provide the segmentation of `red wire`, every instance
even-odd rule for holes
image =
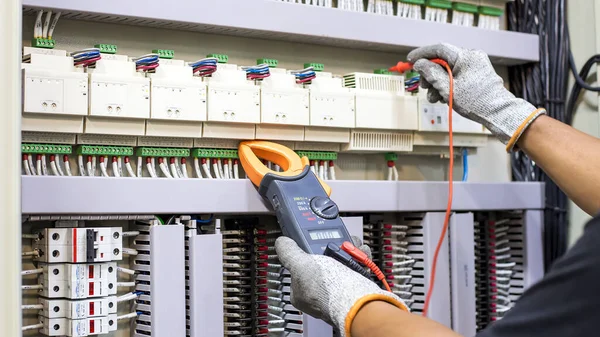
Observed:
[[[448,73],[449,77],[449,97],[448,104],[449,108],[448,112],[449,130],[449,183],[448,200],[442,232],[439,239],[434,253],[431,271],[431,275],[429,281],[429,285],[424,305],[422,312],[422,316],[427,316],[427,314],[431,298],[434,290],[437,262],[441,248],[447,233],[451,211],[453,196],[453,167],[454,163],[453,136],[452,122],[453,102],[453,76],[452,71],[447,62],[439,59],[435,59],[430,61],[432,61],[444,67]]]

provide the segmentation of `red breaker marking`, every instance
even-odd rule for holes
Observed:
[[[94,282],[89,282],[89,296],[93,296],[94,294]]]
[[[89,268],[89,272],[88,277],[90,279],[94,279],[94,267],[93,265],[89,265],[88,270]]]
[[[72,236],[73,244],[73,262],[78,262],[77,259],[77,228],[73,228]]]
[[[94,315],[95,310],[95,306],[93,301],[89,303],[89,315],[92,316]]]
[[[95,320],[91,319],[93,320],[90,320],[90,332],[92,335],[95,331]]]

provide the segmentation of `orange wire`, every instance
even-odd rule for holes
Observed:
[[[432,294],[434,289],[436,272],[438,256],[447,233],[451,211],[453,196],[453,167],[454,163],[453,136],[452,122],[453,102],[453,76],[452,71],[447,62],[439,59],[433,59],[432,62],[439,64],[445,68],[449,76],[449,95],[448,104],[449,108],[448,112],[449,136],[449,183],[448,200],[442,232],[439,239],[434,253],[431,272],[427,294],[422,312],[422,316],[427,316],[429,306]]]

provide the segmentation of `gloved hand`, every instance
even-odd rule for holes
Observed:
[[[340,333],[342,337],[350,336],[350,329],[354,318],[363,305],[369,302],[378,300],[388,302],[405,311],[409,311],[405,304],[398,296],[383,290],[373,282],[330,257],[305,253],[292,239],[282,236],[277,239],[275,245],[279,260],[291,272],[291,302],[298,309],[312,316],[323,320],[336,328]]]
[[[502,78],[496,74],[487,55],[482,51],[462,49],[448,44],[437,45],[424,47],[414,50],[408,54],[408,61],[414,63],[414,69],[421,74],[421,87],[428,89],[427,97],[430,102],[434,103],[440,101],[447,103],[449,95],[449,77],[445,68],[428,60],[436,58],[445,60],[452,70],[454,78],[454,110],[461,115],[483,125],[487,128],[507,146],[507,152],[512,149],[525,129],[539,116],[547,112],[543,109],[536,109],[533,105],[522,99],[517,98],[504,87]]]

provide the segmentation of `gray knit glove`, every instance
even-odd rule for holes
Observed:
[[[371,301],[386,301],[404,310],[409,310],[401,299],[395,295],[383,290],[373,282],[328,256],[307,254],[290,238],[281,236],[277,239],[275,245],[279,260],[291,272],[291,302],[298,309],[312,316],[323,320],[337,329],[343,337],[349,337],[351,325],[354,318],[363,305]]]
[[[408,61],[414,63],[414,67],[421,75],[421,86],[429,90],[427,94],[428,100],[433,103],[440,101],[447,104],[449,95],[449,78],[445,68],[428,60],[437,58],[445,60],[452,69],[454,78],[454,110],[461,115],[483,125],[487,128],[507,146],[507,152],[512,149],[524,130],[539,116],[546,113],[544,109],[536,109],[533,105],[522,99],[517,98],[504,87],[502,78],[496,74],[487,55],[483,51],[462,49],[448,44],[439,44],[416,49],[407,55]]]

